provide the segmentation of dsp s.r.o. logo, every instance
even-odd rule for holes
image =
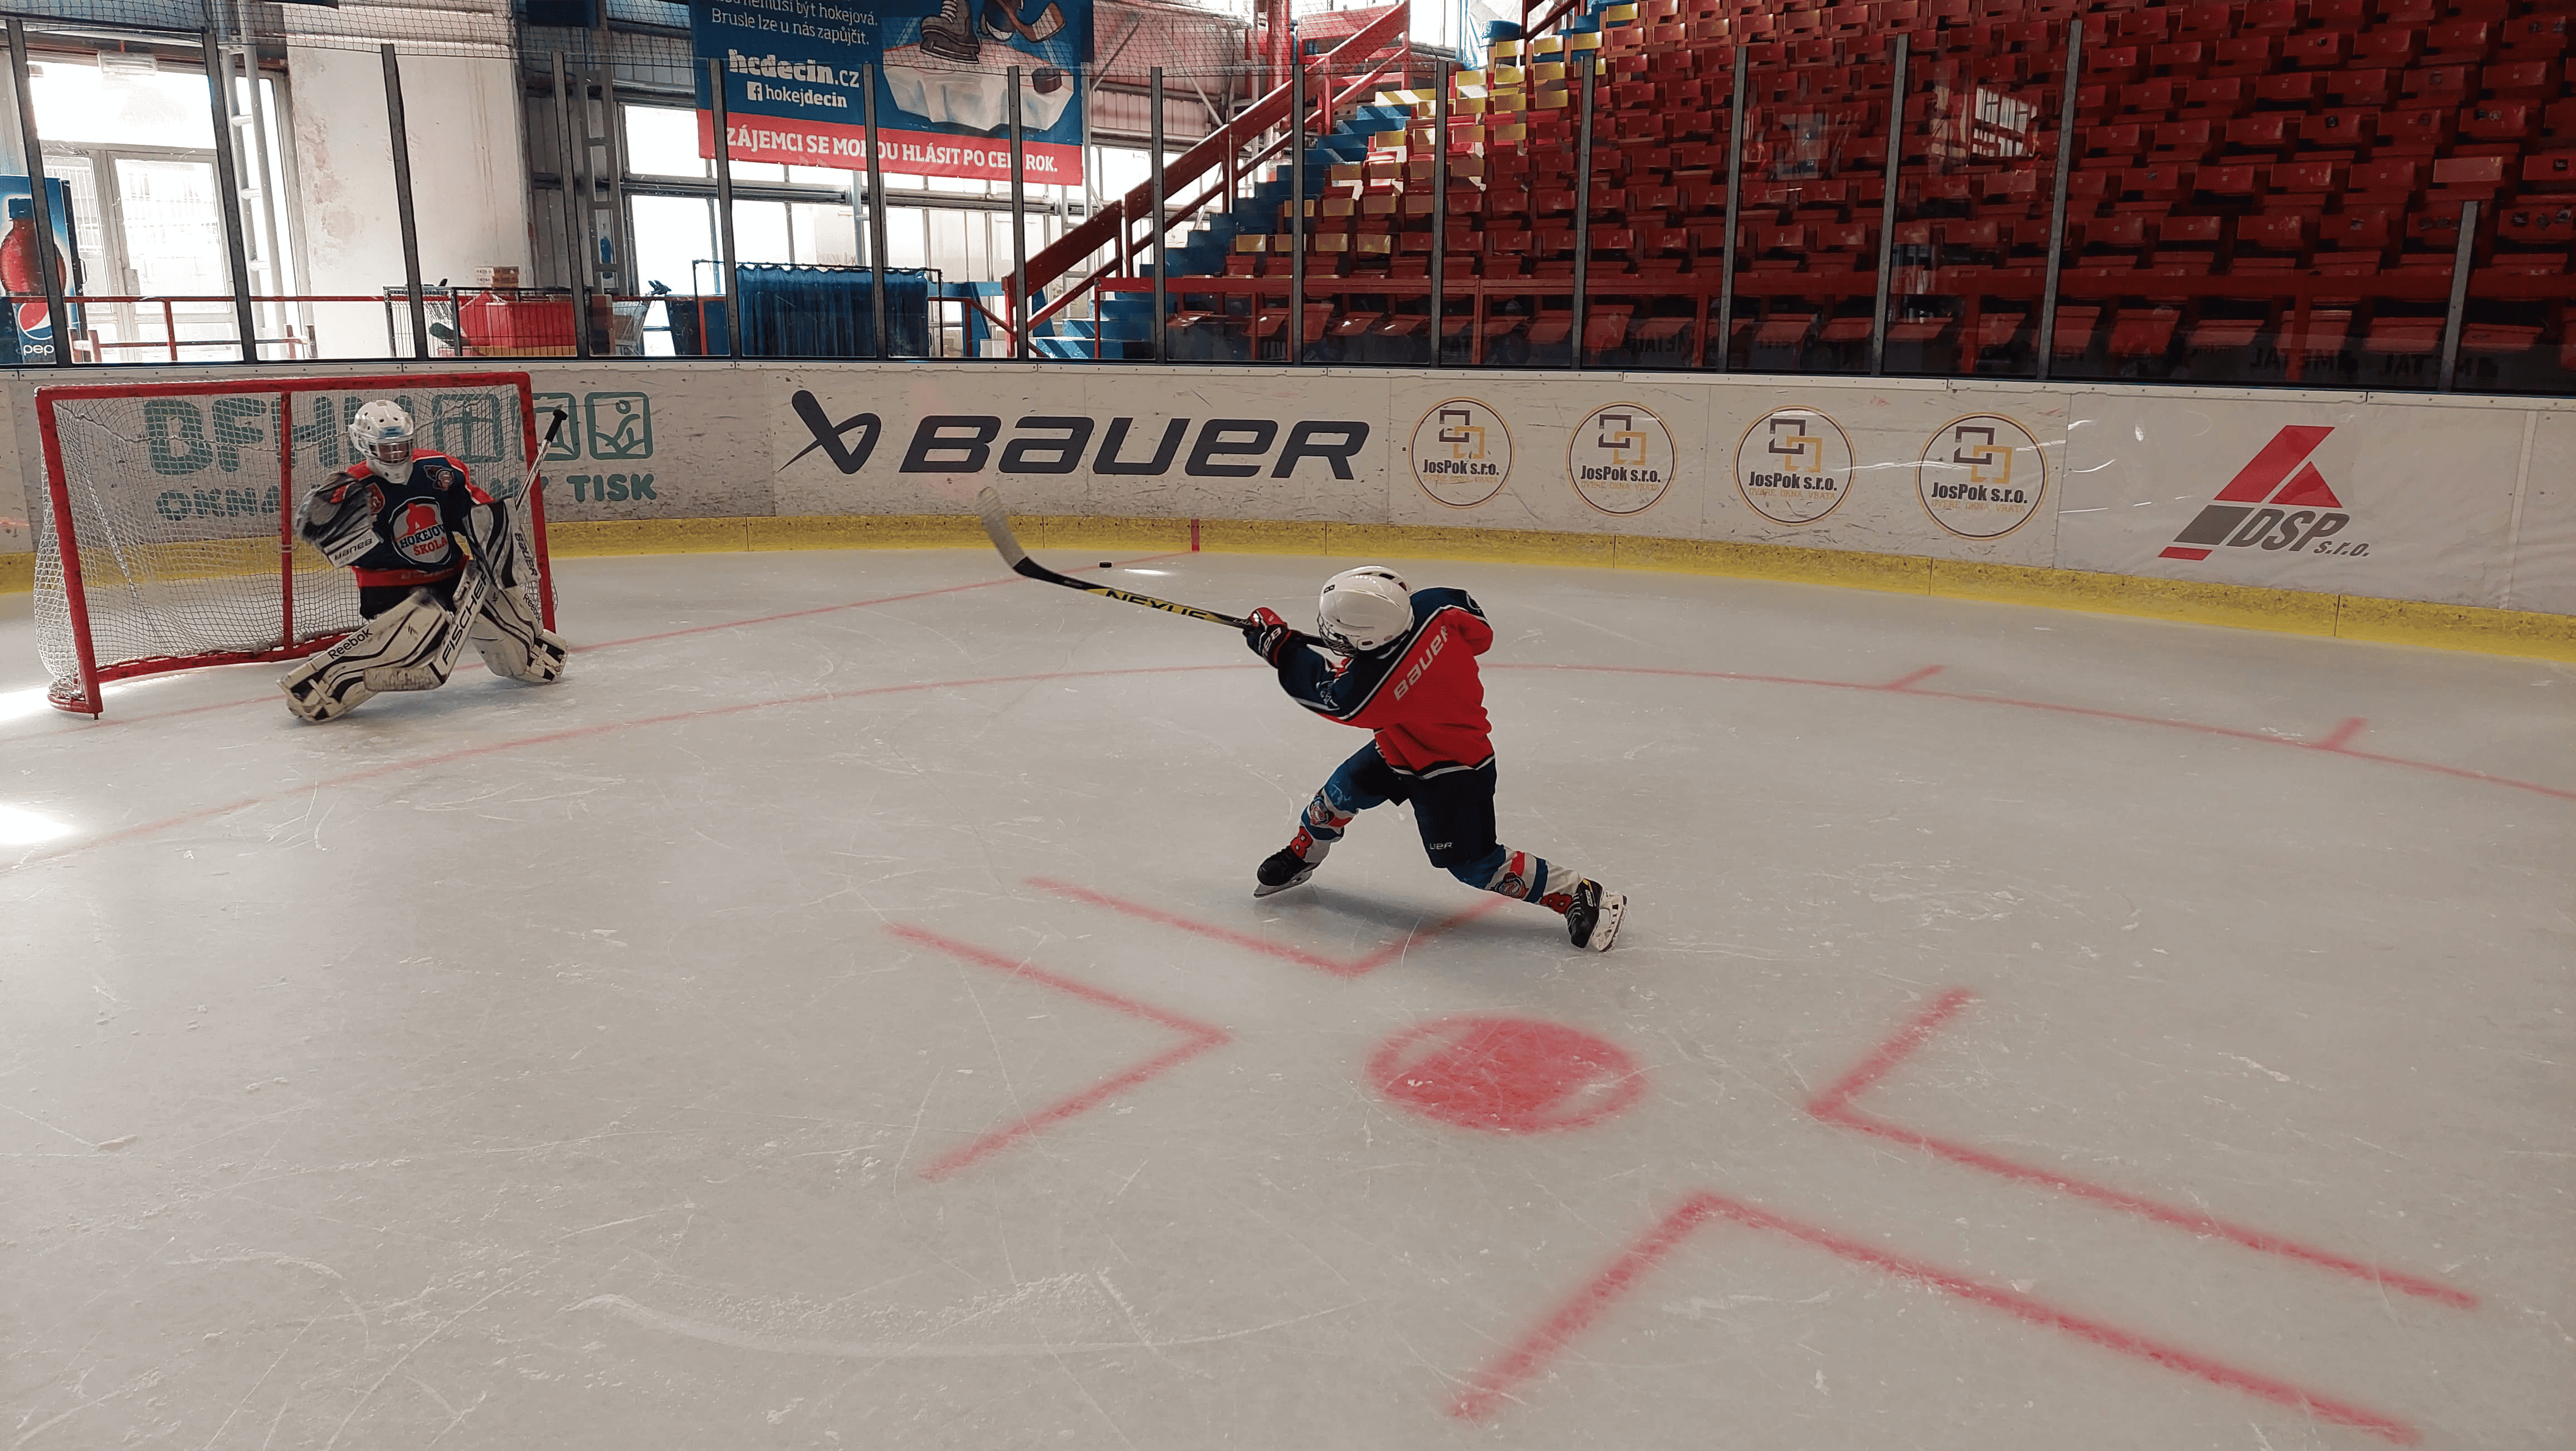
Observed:
[[[1418,485],[1435,500],[1450,507],[1471,508],[1488,501],[1501,491],[1508,479],[1513,461],[1513,444],[1506,424],[1492,408],[1477,399],[1459,398],[1439,402],[1420,419],[1408,447],[1408,461]]]
[[[1853,476],[1852,451],[1846,434],[1834,420],[1817,410],[1782,407],[1754,421],[1739,442],[1734,466],[1739,491],[1751,508],[1773,522],[1789,525],[1810,524],[1830,514],[1848,496]]]
[[[2265,551],[2356,557],[2368,554],[2368,543],[2337,538],[2352,519],[2310,457],[2333,430],[2332,426],[2296,425],[2283,427],[2159,554],[2162,559],[2204,561],[2217,549],[2258,548]]]
[[[1952,535],[1975,540],[1999,539],[2022,526],[2038,511],[2048,481],[2044,453],[2035,438],[2016,421],[2000,415],[1978,414],[1955,420],[1934,433],[1925,445],[1918,464],[1918,496],[1933,521]]]
[[[1634,515],[1652,507],[1669,490],[1674,478],[1675,449],[1667,426],[1655,413],[1639,404],[1615,403],[1594,410],[1576,426],[1569,449],[1569,471],[1574,486],[1589,505],[1609,515]]]

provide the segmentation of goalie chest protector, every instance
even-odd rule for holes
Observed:
[[[463,466],[443,454],[416,452],[408,480],[391,485],[363,462],[337,473],[322,488],[322,497],[344,505],[353,500],[372,512],[378,543],[350,567],[359,586],[425,585],[459,573],[464,561],[451,536],[465,532],[467,510],[490,501]]]

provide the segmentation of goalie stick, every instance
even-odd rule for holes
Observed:
[[[977,510],[984,528],[999,554],[1015,573],[1028,578],[1242,630],[1252,627],[1250,620],[1099,584],[1084,582],[1053,571],[1033,561],[1011,532],[997,491],[986,486],[977,494]],[[1300,633],[1298,638],[1331,650],[1331,644]]]
[[[437,656],[440,679],[453,671],[487,595],[506,587],[491,571],[464,534],[450,530],[450,540],[468,563],[450,604],[452,619],[449,635],[441,644]],[[550,412],[551,423],[517,490],[508,496],[496,497],[495,504],[507,504],[523,498],[536,486],[547,449],[551,447],[567,418],[566,410],[558,407]],[[504,519],[501,527],[511,527]]]

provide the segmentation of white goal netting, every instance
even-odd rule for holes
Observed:
[[[528,458],[529,387],[525,374],[421,375],[402,377],[296,378],[133,389],[109,386],[39,389],[36,400],[47,460],[34,584],[38,647],[57,704],[95,714],[99,682],[188,666],[287,658],[308,652],[360,625],[356,585],[286,528],[302,495],[354,460],[345,431],[350,416],[367,401],[391,397],[416,421],[418,446],[466,464],[477,484],[498,496],[518,489]],[[532,508],[517,508],[529,559],[539,558]],[[76,569],[65,569],[62,524],[68,522]]]

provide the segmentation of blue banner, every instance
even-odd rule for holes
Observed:
[[[825,0],[718,0],[691,6],[702,154],[712,156],[715,131],[705,61],[722,61],[731,159],[857,171],[865,168],[863,67],[874,66],[880,166],[893,173],[1007,181],[1011,69],[1017,67],[1026,182],[1075,186],[1082,181],[1081,72],[1091,26],[1091,0],[881,0],[867,9]]]

